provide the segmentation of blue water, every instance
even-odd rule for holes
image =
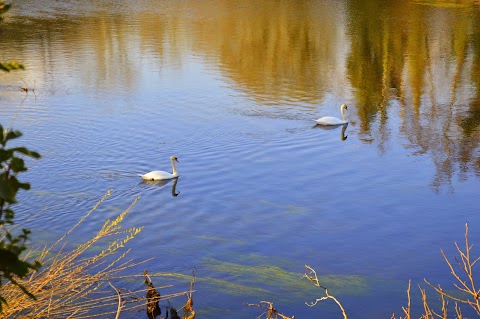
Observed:
[[[428,51],[436,62],[420,76],[432,81],[413,80],[406,61],[401,89],[389,88],[382,105],[363,102],[370,92],[349,82],[353,76],[347,67],[354,40],[363,31],[346,29],[342,21],[348,20],[348,2],[318,4],[319,15],[305,19],[302,5],[287,1],[283,7],[274,6],[272,18],[263,11],[256,16],[253,4],[211,8],[212,3],[163,3],[157,7],[147,1],[122,13],[108,0],[97,7],[68,13],[69,4],[47,6],[40,12],[32,11],[33,2],[18,1],[1,28],[9,35],[2,59],[12,56],[26,65],[28,70],[1,75],[0,121],[24,132],[21,143],[43,155],[39,161],[28,161],[30,168],[20,179],[31,182],[31,191],[21,193],[15,209],[19,219],[41,210],[45,211],[27,224],[36,243],[52,242],[78,221],[109,188],[113,194],[69,238],[71,245],[87,240],[108,218],[114,218],[139,195],[140,199],[124,222],[125,227],[144,226],[143,230],[129,245],[135,260],[155,259],[130,272],[172,272],[189,275],[196,268],[197,278],[195,302],[198,318],[220,317],[255,318],[262,310],[243,305],[269,299],[284,315],[340,317],[340,311],[329,301],[310,309],[303,304],[321,292],[292,284],[276,273],[261,272],[264,266],[275,266],[301,279],[306,263],[323,275],[336,275],[340,280],[333,288],[352,318],[389,318],[394,311],[398,315],[405,303],[408,280],[412,279],[414,287],[426,277],[434,282],[451,283],[440,249],[453,256],[455,242],[463,243],[465,223],[469,223],[471,242],[480,241],[478,145],[478,122],[468,136],[459,123],[475,109],[477,87],[467,71],[479,69],[475,61],[480,49],[468,51],[459,81],[456,77],[454,60],[443,60],[446,40],[431,43]],[[165,183],[145,183],[137,174],[155,170],[171,171],[169,156],[178,156],[179,180]],[[311,120],[324,115],[340,116],[339,104],[347,103],[350,122],[342,137],[342,127],[323,129]],[[251,48],[257,38],[249,32],[267,23],[265,45],[279,56],[271,60]],[[313,47],[299,49],[295,42],[271,35],[284,30],[305,34]],[[443,8],[410,4],[411,10],[446,16],[463,14]],[[334,15],[335,24],[316,36],[323,16]],[[450,27],[466,35],[471,46],[479,30]],[[179,290],[188,289],[188,282],[168,278]],[[416,111],[416,91],[420,91],[420,111]],[[295,11],[285,21],[282,9]],[[27,94],[18,89],[26,84],[32,89]],[[479,8],[467,7],[468,12],[477,16]],[[406,51],[405,61],[418,53]],[[435,22],[424,33],[436,32]],[[128,316],[143,318],[143,312]],[[233,18],[245,15],[239,22]]]

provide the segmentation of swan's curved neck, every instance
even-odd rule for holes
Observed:
[[[346,119],[345,108],[343,107],[342,106],[341,111],[342,118],[345,122]]]
[[[178,172],[177,172],[174,159],[171,159],[172,169],[172,174],[174,175],[178,175]]]

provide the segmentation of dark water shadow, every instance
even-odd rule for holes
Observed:
[[[312,127],[312,128],[316,129],[329,130],[334,130],[340,128],[338,127],[342,127],[340,138],[341,141],[345,141],[348,137],[348,135],[345,135],[345,132],[348,126],[348,122],[347,124],[333,125],[323,125],[317,124]]]
[[[171,193],[173,197],[176,197],[181,193],[176,191],[176,187],[178,182],[178,176],[177,178],[166,180],[155,181],[149,180],[142,180],[141,184],[148,185],[152,186],[153,187],[163,188],[164,187],[168,184],[173,181],[171,192]]]

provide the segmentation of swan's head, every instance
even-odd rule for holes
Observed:
[[[346,104],[342,104],[341,106],[341,110],[345,110],[343,109],[348,110],[348,108]]]
[[[175,156],[171,156],[170,159],[171,161],[175,161],[178,162],[178,158]]]

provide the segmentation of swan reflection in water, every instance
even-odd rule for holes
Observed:
[[[323,125],[314,125],[313,128],[319,128],[325,130],[331,130],[336,129],[340,126],[342,126],[342,128],[340,138],[341,141],[345,141],[348,137],[348,135],[345,135],[345,132],[348,126],[348,122],[347,124],[335,125],[331,125],[327,126]]]
[[[173,181],[173,183],[171,193],[173,197],[177,197],[180,193],[181,192],[176,192],[176,188],[178,180],[178,177],[175,178],[166,180],[153,181],[151,180],[142,180],[141,184],[146,184],[157,187],[162,188],[168,184]]]

